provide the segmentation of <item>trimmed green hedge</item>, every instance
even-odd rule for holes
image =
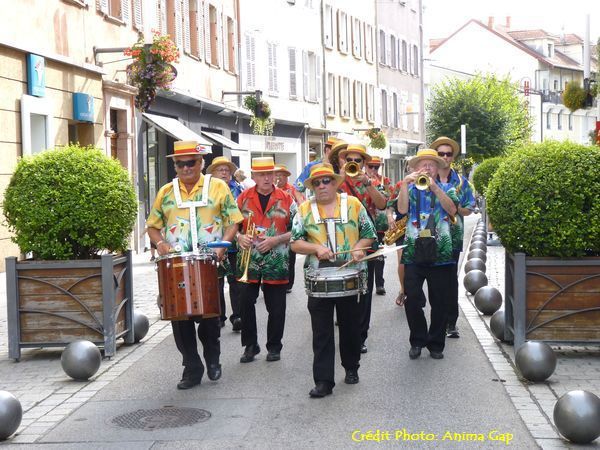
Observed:
[[[122,251],[126,249],[137,213],[137,203],[134,189],[127,172],[118,162],[106,156],[99,150],[92,147],[83,148],[75,145],[59,149],[46,151],[32,157],[27,157],[20,160],[7,188],[2,206],[9,228],[14,234],[13,241],[17,243],[23,253],[33,252],[34,258],[48,260],[85,259],[96,257],[101,250]]]
[[[489,158],[485,160],[477,166],[473,174],[473,183],[476,189],[479,194],[484,195],[490,181],[492,177],[498,168],[500,164],[504,159],[504,157],[495,157],[493,158]]]
[[[567,142],[548,141],[540,144],[529,144],[508,156],[495,173],[486,191],[487,207],[490,219],[505,248],[512,253],[523,252],[530,256],[573,257],[600,255],[600,148]]]

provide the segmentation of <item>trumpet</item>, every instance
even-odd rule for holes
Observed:
[[[242,277],[238,281],[244,283],[248,283],[248,272],[251,259],[252,245],[247,249],[240,250],[240,256],[241,266],[243,269],[243,273]],[[254,238],[256,231],[256,227],[252,218],[253,214],[251,211],[248,214],[248,221],[246,231],[246,236],[249,236],[250,238]]]
[[[430,184],[430,180],[429,176],[425,174],[421,174],[416,178],[415,183],[415,187],[419,190],[425,190],[429,189]]]
[[[346,163],[345,163],[342,169],[343,169],[346,175],[352,178],[354,178],[364,173],[360,168],[359,164],[355,162],[351,161]]]
[[[406,216],[401,219],[395,222],[395,227],[389,229],[384,233],[383,242],[386,245],[391,245],[400,239],[405,235],[406,227],[407,220],[408,216]]]

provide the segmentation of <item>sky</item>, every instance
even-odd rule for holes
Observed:
[[[586,14],[590,14],[590,37],[592,42],[596,42],[600,34],[600,0],[423,0],[424,10],[424,31],[426,39],[447,37],[459,28],[470,19],[477,19],[487,24],[489,16],[494,16],[496,23],[504,24],[506,15],[511,17],[511,29],[516,30],[541,28],[550,33],[561,34],[563,29],[565,34],[574,33],[583,38],[585,32]]]

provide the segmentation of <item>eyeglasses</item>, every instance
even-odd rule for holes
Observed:
[[[371,169],[377,169],[381,166],[375,165],[368,165],[368,168]]]
[[[214,172],[220,172],[227,173],[231,173],[231,169],[228,167],[222,167],[214,169]]]
[[[323,178],[316,180],[315,179],[312,183],[313,187],[319,187],[321,183],[324,185],[328,185],[332,182],[332,178],[327,177],[323,177]]]
[[[351,162],[360,163],[358,164],[362,163],[363,159],[361,158],[346,158],[346,162]]]
[[[189,167],[190,168],[195,166],[198,160],[196,159],[191,159],[193,160],[175,161],[175,165],[179,168]]]
[[[443,157],[451,157],[453,156],[453,152],[437,152],[438,156]]]

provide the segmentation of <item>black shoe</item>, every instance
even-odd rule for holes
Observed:
[[[210,380],[215,381],[221,378],[222,372],[221,364],[209,364],[207,368],[207,375]]]
[[[286,291],[287,295],[288,294],[292,292],[292,289],[291,288],[287,288]]]
[[[356,369],[353,370],[347,370],[346,373],[345,380],[344,380],[346,384],[357,384],[359,381],[359,377]]]
[[[360,353],[363,354],[367,353],[368,352],[368,348],[367,348],[366,344],[362,344],[361,347]]]
[[[379,295],[385,295],[386,293],[386,291],[384,287],[382,286],[376,288],[376,294]]]
[[[260,348],[258,344],[255,344],[251,345],[247,345],[243,354],[240,359],[241,364],[242,363],[246,363],[254,361],[256,355],[260,353]]]
[[[266,357],[266,361],[271,361],[269,362],[275,361],[279,361],[280,359],[280,352],[270,351],[269,351]]]
[[[221,319],[220,322],[220,326],[221,328],[225,327],[226,321]]]
[[[446,337],[447,336],[449,338],[453,338],[455,338],[453,339],[460,338],[458,327],[454,326],[455,327],[448,328]]]
[[[419,358],[421,354],[421,347],[415,346],[411,346],[410,350],[409,351],[409,358],[413,360]]]
[[[430,350],[430,354],[431,358],[436,359],[443,359],[444,357],[443,353],[438,351],[434,351]]]
[[[184,370],[181,381],[177,385],[177,389],[186,390],[191,388],[197,385],[201,384],[201,380],[203,375],[203,372],[190,368],[186,367]]]
[[[232,322],[232,331],[237,332],[241,331],[242,329],[242,321],[240,317],[236,317]]]
[[[327,382],[317,382],[315,386],[309,393],[310,397],[315,398],[321,398],[326,396],[332,394],[332,389]]]

